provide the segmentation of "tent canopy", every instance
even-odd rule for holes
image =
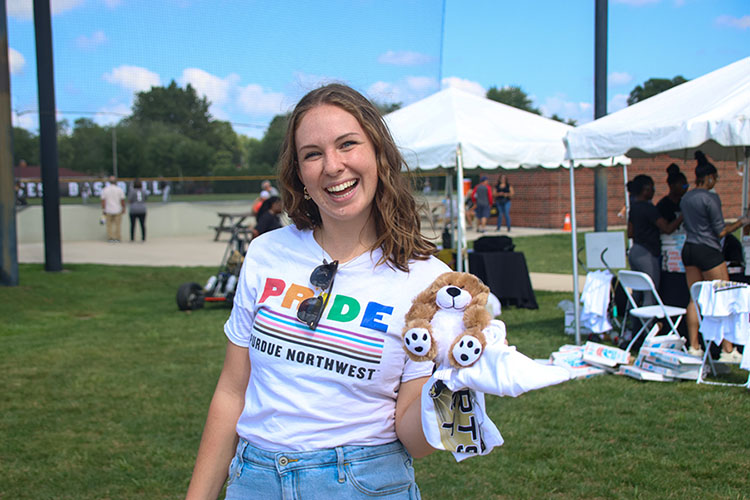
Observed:
[[[665,153],[675,158],[692,159],[695,149],[702,149],[711,159],[740,161],[747,156],[743,146],[750,146],[750,57],[743,59],[597,120],[568,131],[565,140],[568,158],[579,159],[626,154],[631,157],[648,156]]]
[[[415,103],[386,115],[385,119],[396,142],[410,167],[428,170],[443,166],[456,165],[456,151],[459,144],[462,152],[464,168],[507,169],[539,167],[554,168],[570,166],[565,157],[565,149],[562,138],[574,127],[478,96],[456,88],[447,88]],[[627,158],[622,157],[614,159],[577,161],[576,165],[592,166],[630,163]]]

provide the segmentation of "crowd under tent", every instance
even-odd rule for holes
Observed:
[[[568,168],[570,164],[566,159],[566,152],[562,139],[573,127],[569,125],[490,100],[456,88],[447,88],[410,105],[386,115],[385,120],[408,165],[413,169],[432,170],[441,167],[456,167],[456,186],[462,186],[465,168],[497,169],[538,168]],[[464,189],[457,189],[457,256],[463,256],[466,247],[465,232]],[[624,157],[610,158],[589,158],[573,162],[575,166],[627,165],[631,161]],[[465,258],[457,258],[457,271],[465,270]]]
[[[748,209],[748,164],[750,160],[750,56],[604,117],[568,131],[564,139],[568,158],[572,165],[584,159],[618,155],[633,157],[648,157],[664,154],[685,160],[691,160],[695,151],[700,149],[712,160],[736,161],[743,169],[742,207]],[[571,194],[572,242],[574,250],[574,288],[577,308],[578,288],[578,272],[575,264],[576,246],[576,219],[571,175]],[[580,341],[578,312],[576,308],[576,341]]]

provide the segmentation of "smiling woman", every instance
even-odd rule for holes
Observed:
[[[281,195],[293,225],[258,235],[249,247],[237,287],[232,313],[224,328],[228,339],[225,363],[210,409],[187,498],[216,498],[230,470],[226,498],[286,498],[294,494],[307,498],[419,498],[411,459],[432,453],[421,428],[420,390],[432,371],[432,364],[415,362],[407,358],[401,340],[405,315],[415,296],[449,267],[434,257],[435,247],[422,236],[415,201],[402,168],[405,164],[377,109],[365,97],[345,85],[333,84],[312,91],[300,101],[291,115],[279,162]]]

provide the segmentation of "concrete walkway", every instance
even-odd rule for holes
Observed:
[[[219,266],[227,247],[226,236],[217,242],[213,241],[213,233],[206,232],[206,236],[192,236],[153,238],[144,243],[137,242],[109,243],[105,241],[63,241],[62,255],[63,263],[94,263],[112,265],[175,266]],[[538,273],[531,272],[530,277],[534,290],[565,291],[573,292],[573,276],[564,274]],[[18,260],[23,263],[44,263],[44,243],[19,243],[18,248]],[[496,235],[505,234],[511,237],[557,233],[562,231],[537,228],[513,228],[511,232],[489,231],[483,235]],[[472,241],[482,235],[470,230],[467,234],[467,240]],[[582,289],[584,278],[580,277],[580,289]],[[435,238],[439,235],[428,235]]]

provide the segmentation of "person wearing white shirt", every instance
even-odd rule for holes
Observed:
[[[228,341],[224,365],[210,406],[187,498],[216,498],[229,475],[226,498],[370,498],[419,498],[411,460],[432,453],[421,426],[421,390],[434,368],[431,363],[410,361],[402,346],[403,319],[414,297],[449,268],[433,256],[436,247],[421,235],[420,220],[411,188],[401,169],[405,164],[377,108],[358,92],[342,84],[331,84],[309,92],[292,111],[279,162],[282,199],[292,225],[260,235],[249,246],[237,287],[233,310],[224,328]]]

